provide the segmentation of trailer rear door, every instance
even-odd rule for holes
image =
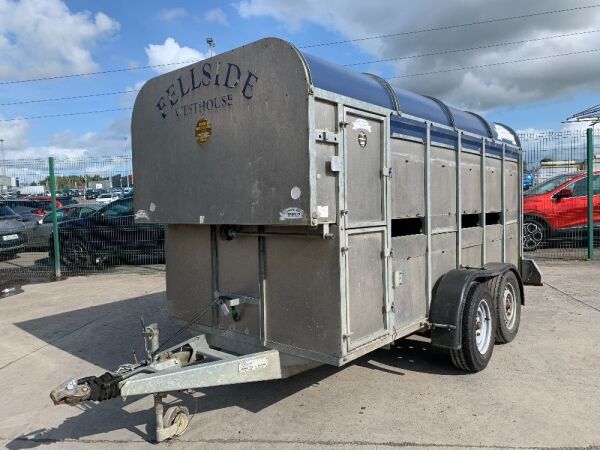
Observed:
[[[346,213],[344,217],[347,239],[347,247],[345,252],[346,280],[346,298],[347,350],[350,351],[388,333],[387,316],[388,309],[387,272],[387,251],[389,239],[386,223],[386,182],[388,178],[383,176],[385,157],[385,117],[346,108],[345,112],[344,149],[346,171],[344,184]]]

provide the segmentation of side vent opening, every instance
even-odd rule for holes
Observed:
[[[502,223],[502,219],[501,214],[500,212],[488,212],[490,213],[486,213],[485,218],[486,216],[486,225],[497,225]]]
[[[461,218],[462,224],[462,228],[471,228],[478,227],[479,225],[480,219],[480,215],[478,214],[462,214]]]
[[[391,231],[392,237],[406,236],[411,235],[422,234],[424,229],[423,222],[423,218],[405,218],[401,219],[391,219],[392,227]]]

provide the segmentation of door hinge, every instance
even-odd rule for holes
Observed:
[[[390,247],[391,248],[387,248],[382,252],[382,256],[385,257],[393,257],[394,253],[394,249]]]
[[[344,128],[348,126],[349,124],[349,122],[344,121],[340,121],[339,124],[340,128]]]
[[[348,252],[351,247],[349,246],[345,246],[341,247],[341,249],[342,253],[344,253]]]
[[[393,172],[391,167],[383,167],[382,171],[382,175],[385,177],[387,177],[392,178],[392,174]]]
[[[394,271],[393,274],[393,287],[396,288],[403,284],[403,275],[402,271]]]

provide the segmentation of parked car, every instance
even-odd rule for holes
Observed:
[[[580,172],[568,174],[562,174],[549,179],[545,182],[529,190],[525,194],[523,204],[524,217],[523,228],[523,249],[530,252],[540,247],[546,242],[554,240],[578,240],[587,239],[587,174]],[[593,187],[593,207],[594,233],[596,240],[600,235],[600,172],[594,172],[592,183]]]
[[[0,200],[0,205],[5,205],[11,208],[16,213],[21,216],[24,222],[37,221],[44,217],[52,208],[52,204],[50,200],[32,200],[28,198],[20,198],[16,199]]]
[[[27,249],[42,249],[47,248],[50,239],[52,235],[52,221],[53,217],[51,212],[38,220],[25,223],[25,232],[27,236]],[[102,205],[92,203],[88,204],[78,204],[67,206],[57,209],[57,221],[60,223],[69,220],[79,219],[88,217],[95,213],[102,208]]]
[[[526,172],[523,176],[523,190],[526,191],[533,187],[534,181],[534,174],[531,172]]]
[[[164,226],[156,224],[144,224],[134,223],[133,198],[115,200],[87,218],[67,221],[59,223],[59,235],[61,262],[67,267],[88,267],[103,263],[132,262],[142,257],[149,262],[164,262]],[[53,246],[50,240],[50,256],[53,257]]]
[[[86,200],[93,200],[97,198],[100,194],[97,190],[91,189],[86,189],[85,192],[84,196]]]
[[[96,198],[96,202],[106,204],[113,202],[123,197],[119,193],[115,192],[112,192],[110,193],[105,193],[100,195]]]
[[[38,195],[36,196],[31,196],[27,197],[27,200],[36,201],[44,201],[51,202],[51,196],[49,195]],[[57,198],[56,203],[56,207],[60,207],[64,204],[59,200]]]
[[[25,247],[26,239],[24,232],[24,226],[21,217],[17,214],[9,207],[5,205],[0,205],[0,258],[11,257]]]

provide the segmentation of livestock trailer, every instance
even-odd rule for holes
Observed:
[[[188,423],[185,407],[162,410],[165,393],[211,386],[288,377],[321,364],[339,366],[418,331],[430,337],[433,345],[448,349],[454,365],[468,371],[482,371],[490,359],[495,342],[511,342],[519,327],[524,282],[539,284],[542,280],[534,262],[521,257],[522,157],[518,136],[506,125],[491,123],[477,114],[455,109],[438,100],[393,87],[378,76],[358,73],[299,51],[290,43],[270,37],[148,80],[136,99],[132,122],[133,161],[136,180],[135,213],[137,222],[166,224],[167,299],[169,315],[195,336],[177,344],[170,338],[160,344],[156,324],[144,328],[148,359],[96,377],[69,380],[50,393],[55,404],[154,394],[158,442],[181,433]]]

